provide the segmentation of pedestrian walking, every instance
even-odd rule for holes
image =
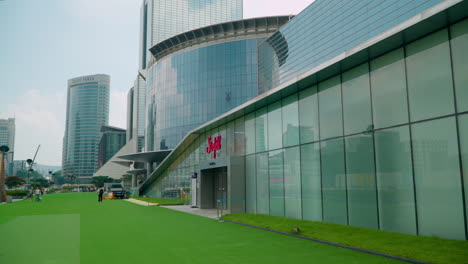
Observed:
[[[36,201],[40,201],[41,200],[40,196],[41,192],[39,188],[37,188],[35,192],[36,196]]]
[[[103,187],[102,187],[98,189],[98,202],[102,202],[104,191]]]

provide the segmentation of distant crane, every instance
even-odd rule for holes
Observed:
[[[34,156],[32,160],[30,159],[27,160],[27,162],[29,165],[28,173],[27,174],[26,183],[28,183],[30,172],[34,171],[33,170],[32,167],[34,164],[35,159],[39,150],[41,145],[39,144],[37,148]]]

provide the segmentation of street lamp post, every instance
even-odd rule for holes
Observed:
[[[5,181],[5,165],[4,161],[5,153],[9,151],[9,148],[6,146],[0,146],[0,202],[6,202],[6,198]]]

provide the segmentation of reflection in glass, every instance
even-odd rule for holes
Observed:
[[[299,92],[299,106],[300,128],[300,142],[305,143],[317,141],[319,140],[319,126],[318,105],[317,86],[314,86]]]
[[[454,25],[450,27],[451,33],[451,38],[452,59],[453,67],[454,83],[456,91],[457,99],[457,107],[458,112],[468,111],[468,60],[465,58],[468,58],[468,20],[465,20]]]
[[[254,155],[248,155],[250,156],[246,156],[246,212],[249,213],[256,213],[256,202],[257,198],[256,191],[257,193],[256,186],[256,156]]]
[[[319,84],[319,92],[320,134],[321,139],[331,138],[343,135],[342,112],[341,93],[340,76],[337,76],[330,79]]]
[[[449,45],[447,28],[412,43],[407,46],[407,63],[408,85],[410,107],[411,121],[416,121],[454,113],[454,106],[453,87]]]
[[[376,163],[377,179],[379,198],[379,205],[380,227],[384,231],[398,232],[416,235],[416,217],[414,197],[414,189],[411,156],[409,128],[408,126],[399,127],[375,132],[375,141]]]
[[[465,196],[465,209],[468,214],[468,113],[459,117],[459,124],[460,146],[460,150],[462,159],[463,177]],[[466,216],[466,222],[468,225],[468,215],[467,213]]]
[[[256,161],[257,183],[256,182],[257,190],[257,213],[262,214],[269,214],[270,209],[269,202],[269,180],[268,169],[269,171],[268,162],[268,153],[262,153],[256,155]]]
[[[281,150],[269,152],[269,177],[270,199],[270,214],[274,216],[284,216],[285,214],[284,186],[283,165],[283,151]]]
[[[298,102],[297,100],[298,98],[297,93],[285,98],[282,100],[283,104],[282,112],[283,120],[282,119],[283,127],[283,143],[284,147],[293,146],[299,144],[299,127],[298,106]]]
[[[346,146],[346,168],[348,197],[349,225],[378,229],[378,225],[376,188],[373,146],[373,139],[371,135],[359,135],[345,138]]]
[[[321,178],[320,155],[320,146],[319,142],[314,144],[301,145],[301,159],[300,163],[301,165],[302,199],[302,211],[304,220],[318,221],[322,221],[322,197]]]
[[[300,151],[299,147],[294,147],[292,148],[288,148],[284,150],[284,177],[285,199],[285,216],[289,218],[302,219],[301,190]]]
[[[245,136],[246,154],[250,154],[255,153],[256,142],[255,137],[255,114],[254,112],[245,116]]]
[[[419,234],[426,236],[435,236],[456,239],[465,239],[465,230],[463,213],[459,156],[459,152],[457,142],[455,119],[452,117],[416,124],[412,126],[414,166],[416,189]]]
[[[281,105],[281,101],[278,101],[268,106],[268,144],[269,150],[272,150],[280,148],[283,146],[282,141],[283,143],[282,132],[282,125],[280,121],[282,118]]]
[[[408,121],[408,111],[406,85],[406,78],[404,58],[404,50],[401,48],[375,59],[370,62],[371,71],[370,76],[372,93],[374,122],[375,128],[380,128],[409,122]]]
[[[255,129],[256,135],[256,152],[262,152],[267,150],[268,131],[267,116],[267,108],[265,107],[256,111]]]
[[[371,114],[370,90],[369,83],[369,79],[368,64],[366,63],[342,74],[343,81],[342,85],[343,95],[343,114],[345,135],[353,134],[359,132],[369,130],[373,128]]]
[[[328,222],[346,225],[348,223],[347,218],[347,208],[346,183],[344,157],[344,146],[343,139],[337,139],[333,140],[321,142],[322,175],[323,209],[323,221]]]

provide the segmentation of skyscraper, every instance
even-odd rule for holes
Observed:
[[[13,165],[12,165],[14,158],[14,151],[15,129],[15,119],[13,118],[9,118],[7,119],[0,119],[0,146],[4,145],[9,147],[9,152],[5,157],[5,165],[6,173],[9,177],[10,176],[12,175],[12,171]]]
[[[144,0],[141,9],[140,56],[140,68],[146,68],[146,64],[151,57],[148,51],[149,48],[162,41],[181,33],[205,26],[236,20],[243,19],[243,0]]]
[[[62,164],[64,176],[74,175],[82,183],[88,182],[98,166],[98,154],[99,144],[102,135],[101,128],[104,125],[108,125],[109,113],[109,104],[110,76],[101,74],[72,78],[68,82],[66,125],[63,143],[63,157]]]

